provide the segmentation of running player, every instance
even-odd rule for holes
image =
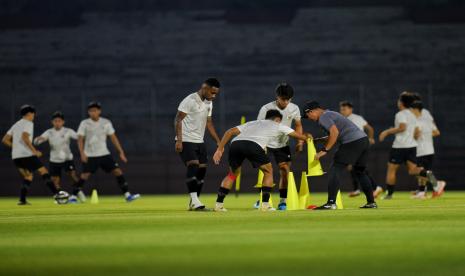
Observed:
[[[117,183],[121,190],[127,202],[131,202],[139,198],[140,194],[130,194],[128,184],[119,165],[114,160],[107,146],[107,137],[109,137],[119,154],[120,159],[126,164],[128,161],[124,151],[120,144],[119,140],[116,135],[111,121],[105,118],[101,117],[101,104],[98,102],[91,102],[88,106],[88,112],[89,118],[82,121],[78,129],[78,144],[83,166],[83,170],[81,174],[79,182],[73,191],[73,195],[70,199],[73,203],[77,203],[77,196],[84,184],[89,178],[93,174],[100,168],[107,173],[111,173],[116,177]]]
[[[367,133],[370,144],[371,145],[375,144],[374,134],[374,130],[372,126],[368,124],[368,122],[361,116],[353,113],[353,104],[348,101],[342,101],[339,105],[340,109],[340,113],[355,124],[359,129]],[[353,191],[349,193],[349,197],[355,197],[360,195],[359,184],[355,175],[355,171],[350,168],[351,178],[352,176],[352,181],[354,189]],[[372,188],[375,189],[377,185],[366,169],[366,172],[372,185]]]
[[[366,173],[367,157],[369,146],[369,141],[365,132],[361,130],[353,123],[339,113],[323,109],[318,102],[314,101],[305,104],[303,109],[304,113],[303,117],[316,122],[328,133],[328,138],[323,149],[316,154],[315,159],[318,160],[326,155],[333,147],[339,146],[334,156],[334,160],[329,172],[328,195],[328,202],[314,210],[332,210],[337,209],[336,201],[336,197],[340,187],[340,178],[342,173],[351,164],[353,168],[354,174],[361,186],[367,200],[367,204],[359,208],[378,208],[373,197],[373,192],[369,178]]]
[[[23,180],[20,192],[20,199],[17,205],[30,205],[26,198],[33,179],[34,172],[38,172],[42,177],[46,185],[55,196],[56,202],[60,204],[67,201],[69,194],[55,186],[51,179],[49,172],[43,165],[39,159],[43,154],[35,148],[32,142],[34,129],[34,125],[33,122],[35,117],[36,111],[34,107],[29,105],[22,106],[20,111],[22,119],[14,124],[3,138],[1,142],[12,149],[12,158]]]
[[[299,107],[295,104],[291,102],[294,94],[294,90],[292,86],[286,83],[279,83],[275,90],[276,94],[276,100],[265,105],[260,109],[257,120],[264,120],[268,110],[279,110],[283,116],[282,122],[280,123],[291,128],[294,121],[295,127],[295,131],[300,134],[303,132]],[[268,154],[273,155],[275,161],[279,169],[280,176],[279,183],[280,202],[278,205],[278,210],[286,210],[287,204],[286,206],[288,179],[291,163],[291,150],[289,144],[289,138],[286,134],[273,139],[267,146],[267,150]],[[296,152],[301,152],[303,149],[304,141],[299,140],[296,146]],[[257,201],[254,207],[259,208],[259,201]]]
[[[52,123],[53,127],[47,130],[41,135],[34,139],[34,145],[38,146],[43,143],[48,141],[50,145],[50,152],[49,169],[52,180],[56,187],[60,187],[62,171],[64,171],[70,178],[73,182],[76,188],[79,178],[76,172],[75,165],[72,152],[71,151],[70,144],[71,140],[77,140],[78,137],[76,132],[72,129],[64,127],[65,122],[63,113],[59,111],[52,114]],[[85,202],[86,198],[83,192],[79,191],[78,195],[81,202]]]
[[[269,200],[273,182],[273,172],[272,165],[266,151],[268,145],[277,137],[285,135],[304,141],[311,137],[307,134],[303,135],[297,132],[281,123],[283,116],[278,110],[268,110],[265,116],[265,120],[252,121],[245,124],[237,126],[228,130],[224,135],[213,157],[215,164],[218,165],[223,154],[225,145],[230,141],[233,136],[237,136],[232,141],[229,151],[229,173],[223,180],[219,189],[215,207],[215,211],[227,211],[224,207],[224,201],[240,171],[243,162],[246,158],[251,162],[254,168],[259,168],[264,174],[262,186],[262,211],[272,211],[276,210],[269,205]]]
[[[421,167],[427,170],[432,170],[433,168],[434,152],[435,154],[434,148],[433,137],[436,137],[440,135],[440,133],[433,119],[426,116],[422,116],[423,108],[423,103],[417,100],[412,103],[412,113],[416,116],[417,120],[417,124],[418,130],[415,137],[417,142],[416,154],[417,160],[417,166]],[[427,185],[432,186],[429,182],[422,178],[418,178],[418,192],[412,197],[418,199],[426,199],[426,189]],[[433,198],[439,195],[435,192],[433,192]]]
[[[218,80],[214,78],[209,78],[204,82],[199,90],[189,95],[180,103],[175,120],[175,129],[176,137],[175,150],[180,156],[187,169],[186,178],[186,183],[190,197],[189,210],[199,211],[206,210],[205,206],[199,199],[204,183],[207,167],[207,151],[204,141],[205,127],[218,145],[220,140],[217,134],[213,123],[212,116],[213,101],[219,92],[220,84]]]
[[[417,143],[414,136],[417,126],[417,122],[416,118],[410,109],[414,99],[411,93],[403,92],[400,96],[397,103],[399,111],[395,117],[395,127],[382,131],[379,137],[380,142],[383,142],[388,135],[395,135],[395,139],[393,143],[387,167],[386,184],[387,193],[384,197],[384,199],[391,199],[395,189],[397,171],[400,165],[405,163],[407,165],[408,173],[413,176],[420,177],[426,177],[432,183],[434,191],[439,195],[443,194],[444,187],[443,183],[438,183],[432,171],[421,168],[416,165],[416,151]],[[382,186],[378,186],[374,192],[375,198],[385,190]]]

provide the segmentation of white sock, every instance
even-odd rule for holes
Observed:
[[[198,197],[197,192],[192,192],[191,194],[190,192],[191,201],[192,199],[192,204],[197,205],[195,206],[200,205],[201,205],[201,203]]]
[[[131,194],[129,192],[125,192],[124,195],[126,198],[130,196]]]
[[[269,202],[263,202],[262,204],[262,208],[269,208],[270,207]]]
[[[216,202],[216,207],[219,207],[220,208],[224,206],[224,203],[220,202]]]

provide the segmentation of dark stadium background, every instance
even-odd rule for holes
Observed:
[[[50,113],[61,109],[67,117],[67,126],[76,129],[80,120],[86,116],[86,104],[92,100],[102,101],[104,115],[112,120],[130,161],[124,168],[133,190],[143,193],[185,193],[184,176],[185,170],[174,150],[173,120],[179,102],[188,94],[194,92],[205,78],[216,75],[223,84],[221,93],[214,104],[214,120],[219,132],[238,124],[242,115],[254,120],[260,106],[274,99],[274,88],[279,81],[287,81],[296,88],[295,103],[300,105],[307,100],[317,100],[327,107],[336,110],[339,100],[352,100],[356,106],[355,112],[363,115],[378,131],[393,125],[397,95],[404,90],[420,92],[436,120],[443,135],[436,140],[437,159],[435,168],[439,177],[448,181],[448,189],[462,189],[465,176],[465,115],[465,4],[461,1],[444,0],[392,1],[322,1],[261,1],[231,0],[227,1],[109,0],[101,1],[79,0],[72,1],[48,0],[0,0],[0,131],[2,136],[18,118],[18,108],[26,102],[39,108],[35,130],[36,136],[49,127]],[[6,148],[2,146],[0,152],[0,195],[17,195],[19,179]],[[374,146],[370,159],[370,170],[377,181],[383,182],[390,140]],[[221,167],[209,166],[206,191],[215,192],[227,167],[224,162]],[[113,178],[100,173],[90,181],[104,193],[118,193]],[[256,180],[256,172],[246,165],[244,171],[243,190],[251,192]],[[325,191],[325,177],[310,180],[311,191]],[[406,190],[414,188],[413,182],[402,170],[399,188]],[[305,155],[298,157],[294,166],[297,182],[305,165]],[[45,186],[35,182],[32,194],[46,194]],[[304,122],[305,130],[318,130],[312,123]],[[207,138],[211,155],[215,149],[211,139]],[[328,157],[323,163],[325,168],[329,166]],[[348,181],[343,189],[351,188]]]

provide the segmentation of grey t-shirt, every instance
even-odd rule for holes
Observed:
[[[328,132],[333,125],[337,125],[336,126],[339,132],[338,143],[342,144],[346,144],[357,140],[367,136],[366,133],[359,129],[355,124],[345,117],[339,113],[330,110],[326,110],[320,117],[318,123]]]

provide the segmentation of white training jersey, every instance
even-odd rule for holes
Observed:
[[[278,110],[283,116],[281,124],[291,128],[293,121],[301,121],[301,116],[299,108],[296,104],[292,103],[288,104],[285,109],[280,109],[277,105],[276,100],[263,106],[260,110],[258,115],[257,120],[265,120],[266,114],[268,110]],[[272,139],[268,145],[269,148],[275,148],[273,149],[285,147],[289,145],[289,137],[286,135],[282,135],[276,137]]]
[[[206,100],[202,100],[199,94],[195,92],[186,97],[180,104],[177,110],[187,114],[185,118],[182,121],[182,142],[200,143],[204,143],[204,135],[208,117],[212,117],[212,111],[213,105],[211,101]]]
[[[8,130],[7,134],[12,136],[12,148],[11,155],[12,159],[24,158],[34,156],[33,152],[29,148],[24,142],[22,138],[23,133],[28,133],[30,141],[32,142],[34,131],[33,133],[34,123],[26,119],[22,119],[17,122]]]
[[[85,138],[84,153],[89,157],[98,157],[107,155],[111,154],[107,146],[107,136],[112,135],[116,132],[110,120],[100,117],[98,121],[95,121],[89,118],[82,121],[79,126],[77,134]]]
[[[419,157],[429,155],[435,154],[434,146],[433,137],[433,131],[437,130],[434,120],[430,113],[424,114],[425,109],[421,111],[421,116],[417,118],[417,125],[420,131],[420,136],[417,140],[417,156]]]
[[[76,132],[69,128],[63,127],[58,130],[54,128],[49,129],[39,136],[45,140],[42,142],[48,141],[50,145],[50,161],[56,163],[64,163],[62,162],[73,160],[73,155],[71,151],[70,145],[71,139],[77,140],[78,136]]]
[[[245,124],[237,126],[237,127],[241,133],[232,140],[232,142],[236,141],[245,140],[254,142],[260,145],[264,149],[268,146],[270,142],[280,136],[287,135],[295,131],[289,127],[271,120],[258,120],[256,121],[251,121]]]
[[[402,122],[407,125],[405,131],[395,134],[395,139],[392,146],[394,148],[410,148],[417,147],[417,143],[414,137],[415,129],[417,125],[417,119],[413,113],[409,109],[405,109],[398,112],[395,116],[395,127],[398,128]]]
[[[367,121],[361,116],[353,113],[346,118],[348,119],[356,125],[360,130],[364,131],[364,127],[368,124]]]

